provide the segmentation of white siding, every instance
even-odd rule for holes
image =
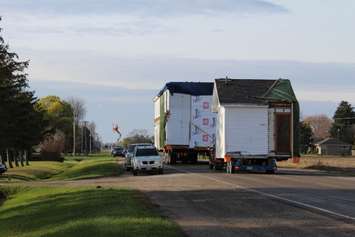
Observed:
[[[154,142],[156,147],[160,149],[160,100],[164,99],[165,103],[164,112],[169,114],[167,119],[166,130],[166,140],[165,144],[170,145],[183,145],[193,147],[207,147],[213,145],[213,137],[215,137],[216,129],[216,114],[211,112],[212,102],[212,96],[193,96],[185,94],[175,93],[171,94],[169,91],[165,91],[160,98],[155,98],[154,103],[154,135],[155,137]],[[206,123],[206,119],[208,119],[208,123]],[[200,129],[195,130],[196,127]]]
[[[157,149],[161,149],[160,144],[160,121],[158,121],[154,123],[154,144]]]
[[[160,134],[160,120],[159,122],[160,114],[160,97],[154,99],[154,144],[159,150],[160,148],[159,136]]]
[[[218,113],[217,114],[217,122],[216,141],[216,158],[223,158],[225,154],[225,112],[225,108],[220,106],[221,107],[217,108]]]
[[[189,145],[190,126],[191,110],[191,96],[184,94],[175,93],[172,95],[168,96],[169,111],[169,115],[166,127],[166,135],[167,137],[166,144],[173,145]]]
[[[159,97],[155,99],[154,104],[154,119],[159,118],[160,116],[160,97]]]
[[[264,154],[268,154],[268,107],[252,107],[225,107],[225,143],[224,147],[226,152],[233,152],[240,151],[247,154],[260,155]]]

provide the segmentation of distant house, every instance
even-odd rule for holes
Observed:
[[[352,153],[352,145],[341,141],[335,138],[327,138],[323,140],[316,143],[315,144],[316,149],[318,154],[321,155],[337,155],[350,156]]]

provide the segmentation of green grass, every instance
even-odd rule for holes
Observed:
[[[116,158],[112,158],[106,154],[93,156],[87,157],[82,156],[78,157],[67,157],[63,163],[57,162],[35,161],[30,162],[30,166],[20,167],[16,167],[8,170],[4,175],[0,176],[0,182],[15,181],[25,181],[48,180],[73,180],[94,178],[118,176],[124,171],[118,163]]]
[[[101,237],[138,236],[143,237],[147,236],[156,237],[162,236],[166,237],[183,236],[177,225],[162,217],[153,209],[151,205],[141,193],[132,190],[102,189],[50,188],[38,188],[0,187],[0,191],[8,195],[8,200],[4,202],[0,209],[0,230],[1,236],[12,237],[86,237],[90,236]]]
[[[18,180],[23,181],[31,181],[43,179],[47,179],[53,176],[62,172],[67,169],[69,169],[75,164],[64,162],[63,163],[57,162],[38,161],[36,162],[30,162],[30,166],[18,167],[8,169],[8,171],[0,177],[0,180],[9,180],[14,181]]]
[[[123,171],[122,167],[118,164],[116,158],[108,158],[103,157],[99,158],[91,159],[79,161],[75,165],[68,169],[66,169],[61,173],[52,177],[52,179],[59,180],[71,180],[86,179],[93,178],[108,177],[119,176]]]

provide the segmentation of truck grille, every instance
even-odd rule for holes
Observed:
[[[154,161],[150,161],[149,164],[154,164]]]

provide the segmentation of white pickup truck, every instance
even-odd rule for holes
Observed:
[[[131,158],[133,176],[134,175],[138,175],[138,173],[143,172],[154,172],[159,174],[163,174],[163,162],[161,157],[154,146],[139,146],[139,145],[135,147],[135,148],[132,159]]]

